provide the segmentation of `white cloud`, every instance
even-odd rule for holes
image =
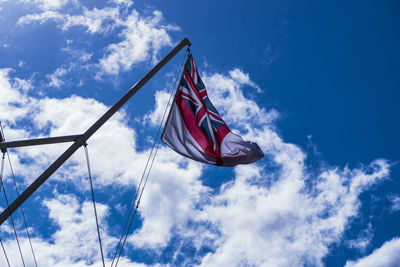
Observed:
[[[54,20],[58,23],[60,28],[65,31],[73,27],[78,26],[82,26],[86,28],[88,32],[92,34],[97,33],[104,33],[109,31],[114,28],[120,24],[119,11],[119,7],[106,7],[103,9],[92,8],[94,9],[90,10],[83,6],[81,15],[70,15],[66,13],[51,10],[33,14],[29,14],[19,18],[17,24],[20,25],[31,24],[29,23],[37,21],[42,24],[50,20]]]
[[[41,132],[45,135],[56,136],[83,133],[101,115],[107,110],[106,106],[92,99],[85,99],[75,96],[63,99],[53,99],[49,98],[37,99],[28,96],[23,87],[19,86],[22,82],[15,83],[16,78],[9,77],[10,69],[0,69],[0,94],[4,97],[0,98],[1,119],[5,128],[7,140],[14,140],[39,137],[32,134],[29,129]],[[102,174],[101,182],[107,184],[115,183],[114,178],[119,177],[118,181],[125,184],[132,180],[135,173],[137,172],[128,167],[130,159],[136,156],[134,149],[135,145],[134,132],[125,126],[123,113],[118,113],[89,142],[90,151],[99,155],[100,160],[93,164],[95,175]],[[17,173],[27,177],[27,182],[34,178],[29,173],[39,173],[61,154],[68,145],[58,145],[20,148],[17,155],[11,154]],[[71,166],[71,171],[79,176],[84,172],[85,168],[81,157],[76,156],[73,160]],[[22,119],[28,119],[34,124],[21,128],[12,125]],[[120,155],[120,165],[110,162],[108,155]],[[21,162],[28,158],[32,161],[23,167]],[[108,139],[116,141],[115,146],[108,146]],[[140,159],[146,155],[137,155]],[[74,165],[77,160],[80,165]],[[127,171],[119,171],[122,169]]]
[[[313,137],[312,135],[308,135],[307,137],[308,141],[307,147],[310,148],[311,148],[313,154],[318,156],[322,155],[320,151],[319,152],[317,145],[312,141]]]
[[[202,186],[198,179],[201,173],[201,165],[183,160],[172,151],[161,149],[151,175],[157,179],[151,180],[141,204],[141,215],[146,223],[128,240],[131,244],[153,248],[164,247],[171,237],[171,230],[177,222],[183,223],[189,219],[193,212],[193,207],[202,194],[206,193],[208,189]],[[124,113],[119,113],[89,140],[89,150],[92,160],[92,171],[97,187],[128,185],[136,184],[144,165],[149,151],[135,152],[135,133],[125,125]],[[70,195],[60,195],[56,193],[55,199],[49,199],[43,203],[50,208],[50,218],[62,228],[52,236],[53,244],[39,239],[34,242],[34,248],[42,250],[41,257],[50,257],[49,266],[82,266],[91,265],[82,260],[82,252],[90,261],[95,257],[97,244],[88,245],[89,232],[82,237],[78,230],[84,232],[88,223],[83,217],[89,216],[91,206],[87,204],[80,205],[76,198]],[[81,133],[85,130],[103,113],[107,110],[106,106],[91,99],[85,99],[75,96],[64,99],[36,99],[39,108],[33,108],[25,110],[25,115],[31,116],[34,127],[41,132],[47,131],[50,136]],[[38,173],[56,158],[64,150],[66,146],[56,146],[21,148],[18,154],[11,154],[14,167],[16,174],[24,176],[29,182],[32,178],[30,173]],[[63,177],[62,182],[70,181],[78,184],[80,190],[87,190],[86,169],[83,153],[78,152],[72,158],[64,169],[52,178]],[[5,130],[8,137],[12,140],[30,137],[26,131],[16,129],[8,125]],[[64,254],[56,252],[59,247],[63,248]],[[21,163],[27,158],[32,159],[30,163]],[[130,264],[127,259],[123,258],[121,263]],[[71,238],[71,233],[80,239]],[[171,190],[177,193],[171,196]],[[13,91],[18,92],[17,88]]]
[[[91,202],[79,203],[75,196],[71,195],[61,195],[56,193],[54,198],[46,200],[42,203],[50,210],[49,217],[54,223],[60,227],[60,230],[56,231],[52,236],[52,241],[56,243],[58,246],[63,247],[63,253],[65,253],[62,258],[68,258],[72,262],[78,258],[91,260],[95,258],[100,259],[99,247],[97,237],[93,206]],[[97,203],[96,207],[100,226],[104,225],[103,221],[107,213],[107,206]],[[105,231],[102,231],[103,242],[106,249],[110,247],[110,241]]]
[[[14,82],[13,87],[16,88],[17,88],[25,92],[31,89],[32,87],[32,81],[31,79],[29,80],[17,78],[14,78]]]
[[[151,113],[145,116],[145,120],[147,120],[154,126],[158,126],[163,116],[168,103],[169,98],[170,100],[170,95],[168,92],[164,91],[157,91],[155,94],[155,102],[156,102],[154,111]],[[166,118],[167,114],[166,113],[165,118],[166,120]]]
[[[41,24],[47,22],[48,20],[52,20],[56,21],[61,29],[65,31],[76,26],[82,26],[86,28],[88,32],[92,34],[97,33],[105,33],[113,29],[123,23],[120,16],[120,13],[125,13],[125,9],[133,3],[127,0],[120,0],[110,1],[111,6],[107,6],[101,9],[94,7],[93,9],[89,9],[76,0],[36,0],[32,1],[28,0],[19,0],[23,2],[32,4],[41,10],[41,12],[24,15],[18,19],[17,24],[20,25],[29,24],[36,21],[40,22]],[[74,8],[66,8],[69,6]],[[75,14],[71,14],[74,10]]]
[[[381,247],[377,249],[371,254],[354,262],[355,261],[349,261],[346,263],[346,267],[398,267],[400,260],[400,238],[395,238],[391,240],[384,243]]]
[[[351,240],[348,241],[348,246],[359,250],[363,253],[364,253],[366,249],[370,244],[371,241],[373,237],[373,232],[372,225],[373,224],[369,223],[367,228],[362,231],[357,239]]]
[[[146,17],[141,17],[137,11],[133,10],[124,23],[124,28],[121,33],[122,40],[121,42],[112,44],[107,47],[107,55],[99,60],[99,67],[103,74],[107,74],[116,75],[120,72],[129,70],[133,64],[139,63],[151,58],[153,62],[157,60],[158,54],[161,48],[172,45],[171,38],[167,31],[171,29],[171,26],[162,24],[162,14],[158,11],[153,12],[152,16]]]
[[[243,264],[259,266],[298,266],[307,265],[322,266],[322,259],[328,252],[329,245],[338,242],[350,220],[358,213],[359,202],[358,198],[359,194],[370,186],[386,176],[388,166],[383,160],[372,163],[370,167],[376,168],[373,174],[367,174],[362,170],[343,170],[333,169],[316,176],[310,177],[317,187],[315,192],[310,192],[306,185],[306,180],[311,174],[307,173],[303,161],[295,148],[281,142],[274,145],[279,148],[274,160],[286,159],[279,164],[281,168],[276,181],[272,183],[267,170],[258,171],[256,166],[245,166],[253,169],[254,176],[249,176],[247,171],[238,171],[235,180],[222,187],[221,193],[214,198],[212,204],[203,208],[200,218],[211,223],[220,235],[215,241],[214,251],[207,254],[202,260],[202,266],[235,266]],[[266,151],[267,156],[272,156]]]
[[[93,53],[87,53],[80,49],[75,49],[70,46],[65,47],[61,50],[69,54],[69,59],[71,60],[69,64],[62,65],[56,69],[53,73],[45,75],[48,82],[47,87],[54,87],[58,89],[63,86],[67,86],[71,84],[71,77],[73,72],[75,74],[82,70],[86,72],[90,69],[90,65],[89,61],[93,55]],[[84,80],[81,80],[78,86],[82,86]],[[67,41],[67,45],[71,42]]]
[[[62,50],[68,53],[76,59],[80,61],[81,62],[86,62],[90,60],[93,55],[93,53],[87,53],[84,51],[77,49],[75,49],[69,46],[66,47]],[[68,46],[71,42],[71,40],[67,40],[67,44]]]
[[[69,73],[70,69],[61,68],[57,68],[55,72],[46,76],[47,79],[50,80],[48,86],[52,86],[58,88],[59,88],[64,84],[64,80],[63,78]]]
[[[199,164],[182,159],[171,150],[161,150],[156,163],[153,168],[152,176],[158,179],[151,180],[141,204],[142,214],[145,221],[144,227],[138,230],[128,242],[153,248],[165,246],[171,237],[171,229],[177,221],[183,222],[190,218],[194,206],[201,194],[207,191],[198,180],[202,168]],[[110,186],[117,187],[136,184],[144,167],[149,150],[137,152],[135,146],[135,132],[126,126],[124,113],[118,113],[89,140],[89,152],[92,160],[91,165],[96,187],[103,187]],[[50,210],[50,219],[60,226],[60,230],[52,235],[53,244],[38,238],[34,241],[34,248],[42,250],[41,257],[50,257],[49,266],[81,266],[92,265],[80,259],[85,258],[92,260],[96,254],[97,244],[91,244],[88,233],[82,237],[88,223],[85,218],[89,215],[91,205],[78,203],[77,199],[71,195],[60,195],[56,193],[55,198],[43,202]],[[47,132],[46,135],[55,136],[81,133],[89,127],[96,119],[106,111],[108,107],[92,99],[86,99],[76,96],[63,99],[54,99],[50,98],[36,99],[26,96],[26,102],[35,101],[38,105],[30,105],[23,109],[19,107],[19,112],[24,113],[19,119],[29,116],[36,132]],[[66,148],[65,144],[34,147],[20,148],[17,153],[10,153],[16,174],[25,177],[27,183],[32,181],[32,173],[39,173],[53,161]],[[77,184],[80,190],[87,190],[87,173],[83,153],[77,152],[68,162],[52,179],[53,183],[61,177],[63,183],[69,181]],[[5,117],[6,133],[9,140],[24,139],[33,137],[28,130],[23,130],[9,124],[9,118]],[[20,99],[24,92],[19,88],[12,88],[11,81],[6,70],[2,87],[16,94],[10,101]],[[5,106],[1,114],[12,111],[11,107]],[[123,258],[121,263],[131,264],[128,259]],[[171,190],[177,191],[178,195],[170,196]],[[22,162],[29,158],[28,163]],[[14,259],[19,259],[16,253]],[[57,251],[64,251],[63,255]],[[79,230],[83,233],[74,233]],[[106,210],[106,205],[101,207]],[[82,247],[85,243],[87,247]]]
[[[119,5],[128,7],[132,5],[133,5],[133,1],[131,0],[111,0],[111,2],[113,2]]]
[[[130,70],[134,64],[142,63],[147,60],[151,59],[154,64],[158,59],[160,50],[164,47],[172,46],[173,43],[170,36],[170,31],[178,31],[179,27],[164,23],[162,13],[156,10],[150,16],[142,16],[134,9],[128,11],[125,9],[131,5],[131,1],[121,0],[117,0],[113,1],[114,5],[105,7],[101,9],[96,8],[90,9],[79,5],[81,11],[77,14],[70,14],[60,8],[70,1],[56,1],[53,8],[49,6],[48,1],[42,1],[35,2],[43,11],[39,13],[28,14],[19,18],[17,24],[22,25],[29,24],[36,21],[44,23],[50,20],[56,21],[59,27],[64,31],[71,29],[72,27],[81,26],[87,29],[90,34],[94,34],[98,33],[107,34],[116,29],[120,30],[119,34],[121,41],[110,44],[105,48],[105,54],[100,57],[97,67],[99,71],[95,76],[99,79],[104,75],[118,75],[120,72]]]
[[[141,203],[140,213],[145,222],[142,227],[128,240],[133,244],[152,248],[163,247],[167,244],[171,237],[171,230],[176,224],[185,223],[191,216],[193,212],[193,207],[198,200],[208,189],[202,186],[199,179],[202,167],[197,163],[183,159],[172,151],[161,149],[158,154],[157,160],[152,169],[151,179],[146,189],[146,193]],[[102,187],[109,186],[116,186],[137,184],[145,165],[150,150],[140,152],[136,151],[136,135],[134,131],[126,126],[123,113],[118,113],[88,141],[91,159],[92,172],[95,178],[95,184]],[[40,109],[33,116],[33,121],[38,129],[50,127],[49,132],[51,136],[81,133],[85,130],[101,115],[106,111],[107,107],[93,100],[74,97],[60,100],[47,98],[40,101]],[[68,175],[62,174],[62,180],[71,179],[71,182],[77,183],[81,189],[88,188],[86,178],[78,179],[72,177],[86,177],[85,164],[82,153],[76,153],[65,171]],[[23,156],[28,156],[35,159],[31,166],[47,165],[66,148],[58,147],[44,151],[40,148],[31,148],[23,151]]]
[[[33,21],[38,21],[42,24],[48,21],[49,20],[54,20],[58,22],[60,22],[64,20],[64,16],[61,14],[57,12],[53,11],[44,11],[46,12],[31,14],[29,14],[19,18],[17,24],[20,25],[28,24],[32,22]]]
[[[249,75],[241,70],[237,68],[235,68],[235,69],[229,72],[230,77],[239,83],[239,84],[248,85],[252,87],[257,89],[259,94],[261,92],[261,88],[256,84],[252,81],[250,79]]]
[[[43,238],[38,235],[32,238],[32,242],[38,265],[41,266],[63,267],[70,266],[76,267],[91,266],[101,266],[101,260],[93,208],[92,203],[88,201],[80,202],[77,197],[71,194],[60,194],[54,191],[54,197],[43,201],[42,204],[49,210],[49,218],[57,229],[51,236],[50,240]],[[96,206],[104,251],[111,251],[115,246],[117,239],[108,235],[108,229],[105,225],[105,219],[108,214],[108,207],[98,202]],[[10,239],[6,240],[3,240],[11,266],[21,266],[22,263],[14,240]],[[32,254],[30,254],[28,240],[25,236],[20,237],[20,242],[24,252],[24,259],[27,266],[34,266]],[[131,261],[123,256],[120,261],[120,266],[146,266]],[[8,266],[4,257],[0,257],[0,266]],[[106,263],[108,267],[111,263],[111,259],[106,257]]]
[[[88,32],[92,33],[97,33],[108,32],[121,23],[119,16],[119,8],[110,7],[106,7],[103,9],[99,9],[95,8],[89,11],[86,7],[83,7],[83,15],[73,15],[75,16],[66,15],[65,18],[66,18],[62,27],[63,30],[67,30],[72,27],[77,26],[82,26],[86,27]]]
[[[170,150],[163,149],[158,152],[156,164],[152,171],[150,183],[146,188],[146,192],[141,203],[140,215],[144,220],[143,227],[139,229],[130,237],[130,241],[137,246],[154,249],[163,248],[168,244],[173,234],[173,229],[185,230],[185,225],[196,214],[195,206],[208,191],[209,189],[201,184],[200,178],[202,167],[200,164],[177,157]],[[187,168],[181,168],[182,161],[187,163]]]
[[[28,90],[31,86],[31,82],[17,78],[11,78],[10,74],[13,70],[9,68],[0,69],[0,103],[1,117],[0,119],[9,121],[10,123],[14,123],[20,116],[25,116],[29,108],[30,102],[24,91]]]
[[[238,69],[235,69],[229,72],[229,76],[216,73],[211,75],[204,73],[202,77],[208,91],[210,98],[217,109],[220,113],[224,114],[223,119],[230,122],[232,127],[239,128],[244,126],[244,122],[249,122],[261,124],[269,124],[277,118],[278,114],[276,111],[272,110],[268,112],[263,108],[259,107],[254,100],[247,99],[244,95],[243,92],[246,87],[247,86],[259,89],[259,88],[255,83],[250,80],[248,75]]]
[[[340,241],[346,228],[359,211],[359,195],[389,175],[389,164],[384,160],[376,160],[369,165],[355,169],[331,167],[324,167],[319,170],[308,170],[306,163],[306,155],[299,147],[284,142],[273,128],[273,121],[278,115],[275,110],[267,111],[259,107],[256,102],[245,97],[242,92],[246,86],[254,86],[247,74],[237,69],[227,76],[219,74],[205,75],[204,81],[211,99],[229,126],[247,130],[244,138],[257,142],[265,153],[271,169],[266,169],[261,163],[236,167],[234,177],[228,182],[222,185],[218,193],[200,200],[202,204],[200,210],[190,211],[191,226],[187,225],[188,218],[180,218],[173,228],[175,234],[191,242],[199,251],[205,246],[212,251],[204,255],[199,254],[196,258],[204,266],[233,266],[244,265],[267,266],[294,266],[311,265],[322,266],[322,258],[327,255],[330,245]],[[149,115],[151,122],[159,120],[161,112],[161,106],[165,106],[167,94],[161,91],[156,93],[156,103],[154,112]],[[142,229],[146,229],[146,217],[152,218],[155,222],[164,221],[154,219],[158,211],[156,207],[157,212],[151,213],[151,209],[145,209],[149,214],[144,214],[145,222]],[[175,210],[164,206],[161,212],[171,213]],[[365,247],[369,244],[366,234]],[[260,125],[254,128],[255,123]]]
[[[176,247],[170,264],[174,264],[179,255],[187,255],[189,245],[195,251],[185,259],[185,265],[222,266],[251,265],[262,266],[297,266],[305,265],[322,266],[322,260],[329,252],[330,245],[340,242],[344,232],[354,218],[358,215],[360,204],[359,195],[389,175],[389,164],[384,160],[378,159],[367,165],[355,169],[327,166],[311,170],[306,161],[307,155],[299,146],[285,142],[274,129],[274,120],[280,115],[274,110],[267,110],[245,96],[243,91],[251,87],[258,90],[258,86],[241,69],[235,69],[227,74],[207,74],[203,77],[211,99],[228,125],[243,133],[245,139],[257,141],[267,157],[257,164],[235,167],[232,176],[218,188],[213,189],[203,184],[207,169],[204,165],[185,159],[165,147],[160,150],[157,158],[139,210],[142,224],[129,238],[130,247],[149,249],[155,253],[161,253],[175,237],[181,241]],[[83,133],[108,107],[96,100],[73,96],[62,99],[32,97],[16,78],[10,77],[11,69],[0,69],[0,94],[0,107],[6,123],[6,133],[9,139],[33,137],[39,133],[52,136]],[[55,192],[53,197],[42,203],[50,210],[50,218],[59,228],[52,236],[54,243],[34,237],[35,248],[43,250],[43,257],[50,257],[49,266],[85,266],[99,263],[98,251],[93,224],[88,221],[92,211],[89,203],[80,203],[74,195],[62,195]],[[88,141],[92,168],[96,187],[121,190],[128,185],[137,185],[150,149],[138,150],[135,129],[128,126],[126,113],[120,111]],[[58,156],[68,145],[52,146],[20,149],[18,155],[12,154],[13,163],[18,174],[28,181],[32,178],[30,173],[38,173]],[[74,183],[79,191],[87,191],[87,175],[83,152],[76,153],[56,174],[52,182]],[[123,37],[127,40],[132,36],[141,36],[142,32],[134,27],[153,30],[152,26],[161,24],[161,14],[155,14],[143,20],[134,11],[130,16],[139,24],[132,28],[126,27]],[[152,122],[159,120],[161,107],[167,97],[164,92],[157,92],[155,108],[148,117]],[[115,240],[105,227],[103,231],[106,244],[114,244]],[[110,203],[102,203],[99,207],[103,223]],[[152,53],[148,51],[147,57],[153,57],[156,50],[152,41],[145,41],[143,47],[153,46]],[[118,72],[132,66],[127,60],[125,67],[119,64],[114,70]],[[18,125],[19,120],[30,121],[23,128]],[[18,259],[17,249],[11,249],[14,260]],[[125,257],[122,261],[128,266],[133,264]],[[121,56],[118,52],[109,50],[110,55]],[[90,246],[82,247],[80,239],[84,240]],[[132,56],[130,60],[137,62],[141,57]],[[83,261],[81,255],[95,262]],[[11,247],[10,240],[6,240],[6,245]],[[150,36],[157,36],[157,31]],[[73,237],[67,238],[73,232]]]
[[[396,212],[400,210],[400,196],[398,195],[393,196],[389,197],[389,199],[392,203],[391,210],[394,212]]]
[[[99,180],[102,185],[120,183],[125,184],[132,182],[133,176],[137,177],[138,170],[133,168],[130,163],[132,159],[140,161],[145,155],[135,154],[135,135],[134,131],[126,127],[123,118],[123,113],[118,113],[92,137],[88,143],[90,153],[96,154],[96,161],[92,162],[93,173]],[[40,131],[48,131],[48,135],[53,136],[57,136],[75,134],[80,134],[87,130],[108,108],[104,105],[92,99],[86,99],[76,96],[63,99],[57,99],[45,98],[38,101],[38,107],[30,111],[33,123],[35,128]],[[47,150],[42,147],[20,148],[21,158],[26,157],[34,159],[30,167],[38,166],[42,169],[48,165],[59,155],[65,150],[67,145],[50,145]],[[72,158],[69,166],[66,170],[70,173],[62,179],[74,179],[71,181],[81,182],[72,178],[73,177],[85,176],[85,167],[82,153],[77,153]],[[113,155],[114,161],[110,161],[109,155]],[[138,163],[138,167],[144,165]]]
[[[40,9],[45,11],[54,10],[59,10],[63,8],[69,4],[76,5],[78,4],[78,0],[19,0],[19,2],[26,4],[33,4],[39,8]]]

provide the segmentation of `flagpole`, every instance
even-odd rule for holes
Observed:
[[[186,46],[190,46],[191,44],[187,38],[185,38],[166,56],[148,73],[144,77],[131,87],[129,91],[89,128],[84,134],[77,138],[71,146],[56,160],[16,199],[0,214],[0,225],[16,210],[58,169],[69,157],[83,145],[84,145],[89,138],[107,121],[135,94],[161,69],[182,49]]]

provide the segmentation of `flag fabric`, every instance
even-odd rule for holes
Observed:
[[[184,156],[200,162],[221,166],[234,166],[240,164],[247,164],[255,162],[264,156],[264,154],[256,143],[245,141],[239,136],[231,132],[209,99],[204,85],[200,77],[191,53],[187,59],[174,101],[171,108],[162,136],[163,142],[178,153]]]

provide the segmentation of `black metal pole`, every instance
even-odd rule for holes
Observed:
[[[14,141],[2,142],[0,136],[0,150],[11,148],[29,146],[41,145],[59,143],[67,142],[71,142],[76,140],[81,137],[83,136],[81,135],[71,135],[67,136],[62,136],[56,137],[42,138],[26,140],[20,140]]]
[[[1,120],[0,123],[0,143],[5,141],[5,139],[3,135]],[[6,148],[2,148],[0,149],[2,153],[6,153],[7,151],[7,149]]]
[[[62,165],[76,150],[86,143],[87,140],[109,119],[145,84],[162,68],[183,48],[188,45],[190,47],[190,41],[185,37],[173,50],[158,63],[155,67],[133,86],[131,88],[124,96],[101,117],[80,137],[54,162],[34,181],[31,185],[0,214],[0,225],[27,199]]]

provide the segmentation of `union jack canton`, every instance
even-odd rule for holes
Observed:
[[[211,102],[204,85],[200,77],[192,55],[189,55],[185,65],[184,69],[172,107],[166,123],[162,137],[163,142],[174,150],[182,155],[201,162],[222,166],[234,166],[238,164],[246,164],[254,162],[263,157],[263,153],[257,144],[252,142],[246,142],[239,136],[231,132]]]

